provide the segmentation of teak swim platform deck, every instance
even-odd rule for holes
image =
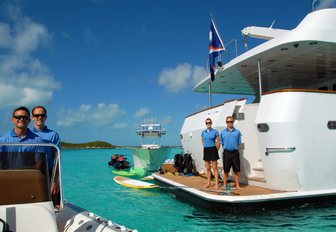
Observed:
[[[213,211],[241,212],[245,212],[268,209],[283,208],[297,206],[308,203],[312,206],[316,204],[321,205],[321,203],[329,203],[336,200],[336,195],[328,192],[320,193],[308,192],[290,192],[274,190],[251,185],[241,185],[241,190],[235,190],[235,182],[230,182],[231,186],[231,191],[229,192],[224,191],[223,185],[221,182],[217,191],[213,185],[208,188],[203,188],[206,184],[206,178],[199,176],[191,176],[175,175],[171,173],[159,174],[161,173],[154,173],[153,175],[155,182],[165,190],[173,194],[178,198],[194,205]]]

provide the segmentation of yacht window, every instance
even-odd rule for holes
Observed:
[[[321,86],[323,87],[319,87],[318,90],[328,90],[328,87],[326,86]]]
[[[263,133],[264,132],[268,132],[269,130],[269,128],[268,124],[264,123],[260,123],[258,124],[257,125],[257,129],[258,131]]]
[[[336,84],[333,84],[333,86],[332,90],[335,91],[336,91]]]

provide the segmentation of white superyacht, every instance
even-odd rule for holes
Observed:
[[[213,127],[220,131],[226,128],[225,118],[231,114],[235,119],[234,126],[242,132],[243,143],[240,148],[241,166],[240,182],[246,186],[255,186],[270,190],[267,194],[259,194],[255,191],[243,195],[244,186],[240,194],[234,196],[220,195],[215,195],[187,187],[170,178],[154,174],[156,179],[168,185],[179,186],[177,193],[186,199],[191,199],[195,202],[205,201],[204,205],[211,205],[218,208],[222,203],[223,208],[256,204],[261,206],[274,204],[283,205],[285,200],[291,204],[295,202],[318,201],[335,199],[336,193],[336,106],[336,8],[316,10],[308,14],[297,27],[291,30],[276,29],[272,27],[247,27],[241,31],[244,36],[266,39],[265,42],[247,51],[225,64],[216,66],[214,82],[210,81],[210,74],[194,87],[194,92],[207,93],[211,84],[211,93],[247,95],[253,96],[255,100],[251,103],[245,98],[227,101],[220,105],[208,108],[190,115],[185,118],[180,134],[184,152],[191,153],[195,161],[196,171],[204,170],[203,151],[201,140],[201,132],[204,128],[204,120],[209,117],[213,120]],[[218,163],[222,170],[222,158]],[[219,152],[222,157],[222,147]]]

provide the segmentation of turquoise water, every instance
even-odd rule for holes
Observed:
[[[114,175],[111,171],[113,169],[107,165],[112,154],[125,154],[131,162],[131,150],[127,149],[113,149],[115,150],[106,149],[96,150],[67,150],[63,151],[63,174],[65,199],[78,205],[101,216],[128,227],[142,232],[163,231],[177,232],[182,231],[301,231],[336,231],[336,205],[332,206],[312,209],[307,206],[279,211],[266,211],[255,214],[224,214],[214,213],[200,209],[176,199],[170,194],[161,189],[140,190],[136,190],[121,186],[115,183],[113,179]],[[172,158],[175,153],[179,153],[178,148],[171,151]]]

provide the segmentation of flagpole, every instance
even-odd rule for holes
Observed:
[[[218,64],[221,68],[222,66],[222,62],[221,51],[225,51],[225,47],[220,36],[213,18],[212,14],[210,15],[211,19],[211,20],[209,36],[210,41],[209,42],[209,65],[210,71],[209,90],[209,104],[211,108],[212,106],[212,95],[211,82],[215,81],[215,79],[216,61],[217,55],[218,57]]]
[[[211,85],[211,81],[208,82],[209,90],[209,108],[212,108],[212,96]]]

